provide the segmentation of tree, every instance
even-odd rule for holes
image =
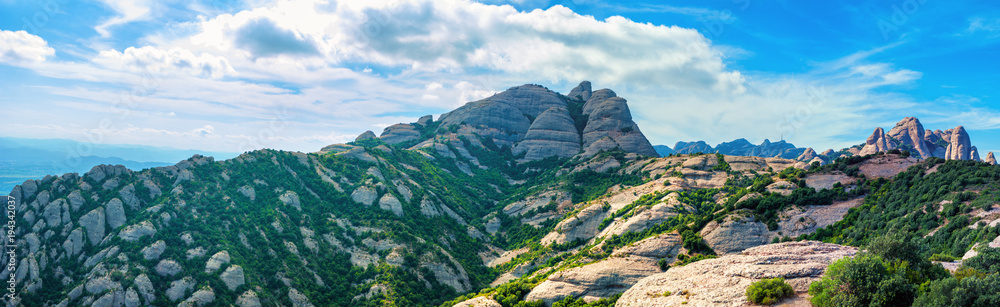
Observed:
[[[908,306],[913,301],[916,290],[916,286],[908,282],[905,272],[907,268],[905,263],[900,262],[895,265],[872,253],[864,252],[852,258],[845,258],[837,261],[829,266],[824,278],[810,285],[809,294],[813,296],[810,300],[815,306]]]

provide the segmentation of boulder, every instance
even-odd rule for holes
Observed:
[[[771,238],[766,225],[760,222],[755,221],[754,217],[748,214],[745,216],[740,212],[735,212],[725,218],[722,224],[715,221],[711,222],[702,229],[701,235],[709,246],[718,254],[727,254],[738,253],[749,248],[770,243]]]
[[[124,298],[124,306],[127,307],[138,307],[141,303],[139,296],[135,289],[130,287],[125,293]]]
[[[746,290],[749,285],[758,280],[769,278],[784,278],[799,295],[791,302],[787,301],[783,304],[798,306],[810,306],[804,297],[810,283],[820,279],[829,264],[844,257],[852,256],[857,253],[857,248],[811,241],[800,241],[767,245],[748,249],[740,254],[728,255],[713,259],[708,259],[677,267],[672,267],[667,271],[644,278],[626,291],[618,300],[616,306],[632,307],[637,306],[750,306],[746,299]]]
[[[354,190],[351,195],[352,200],[358,203],[362,204],[366,206],[370,206],[374,203],[377,198],[377,192],[374,188],[367,186],[361,186]]]
[[[87,238],[92,245],[96,245],[103,240],[105,233],[105,211],[102,207],[98,207],[79,218],[78,222],[86,229]]]
[[[288,294],[289,299],[292,303],[292,307],[313,307],[314,305],[310,303],[309,299],[303,294],[294,288],[290,288]]]
[[[144,260],[154,260],[159,259],[160,255],[164,252],[166,248],[166,243],[162,240],[160,240],[155,242],[149,246],[145,247],[140,251],[143,256]]]
[[[563,107],[554,107],[547,110],[537,117],[528,130],[523,140],[511,150],[514,155],[526,154],[523,159],[529,161],[539,160],[553,156],[565,158],[574,156],[581,150],[580,136],[576,128],[574,121],[570,116],[569,111]]]
[[[391,194],[387,194],[383,195],[379,202],[379,207],[385,210],[390,211],[397,216],[403,216],[403,210],[402,205],[396,197]]]
[[[172,276],[180,273],[183,269],[181,265],[175,261],[170,259],[161,260],[155,267],[154,269],[160,276]]]
[[[155,234],[156,230],[152,223],[148,221],[142,221],[140,223],[128,226],[124,229],[123,229],[119,235],[119,237],[129,242],[133,242],[145,236],[150,236]]]
[[[199,290],[192,294],[192,296],[178,305],[179,306],[203,306],[212,303],[215,299],[215,294],[212,288],[206,286],[206,288]]]
[[[167,296],[170,301],[177,301],[183,298],[187,292],[194,288],[195,282],[191,277],[185,277],[181,279],[174,281],[170,283],[170,287],[165,291]]]
[[[117,198],[112,198],[105,206],[105,214],[107,222],[111,229],[116,229],[121,226],[124,225],[127,219],[124,210],[123,206],[123,202]]]
[[[78,210],[85,204],[85,200],[79,190],[75,190],[68,195],[67,198],[70,204],[70,207],[74,212]]]
[[[84,244],[83,233],[80,228],[75,228],[69,235],[62,245],[67,254],[71,256],[75,256],[81,252]]]
[[[385,128],[379,138],[384,142],[388,144],[397,144],[406,142],[419,140],[421,135],[419,131],[411,124],[401,124],[395,124]]]
[[[214,272],[220,268],[224,264],[228,264],[231,260],[228,251],[220,251],[212,256],[206,263],[205,272],[208,273]]]
[[[239,296],[236,301],[236,305],[242,307],[259,307],[262,306],[256,293],[251,290],[248,290]]]
[[[244,271],[241,266],[237,265],[232,265],[223,272],[220,277],[230,291],[233,291],[245,283],[245,278]]]
[[[146,274],[141,274],[134,279],[134,285],[139,293],[145,301],[149,304],[155,299],[153,286],[150,280]]]

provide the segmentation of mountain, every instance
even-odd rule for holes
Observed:
[[[654,150],[660,155],[658,156],[665,157],[674,154],[675,152],[672,148],[665,145],[654,145]]]
[[[893,152],[851,156],[822,166],[792,159],[702,153],[659,157],[631,118],[627,102],[608,89],[594,91],[587,81],[563,95],[536,85],[521,85],[446,113],[388,127],[379,136],[369,130],[348,144],[332,144],[312,153],[257,149],[223,161],[197,154],[170,166],[133,170],[120,165],[98,165],[85,172],[27,180],[11,189],[14,253],[0,255],[5,265],[0,274],[13,274],[18,299],[10,305],[109,306],[169,305],[270,306],[546,306],[571,304],[597,306],[724,302],[742,306],[748,285],[767,277],[787,277],[800,301],[808,297],[809,283],[826,277],[826,266],[886,233],[905,234],[922,248],[893,249],[919,253],[898,269],[909,276],[888,284],[911,290],[926,281],[931,288],[938,279],[925,278],[926,258],[960,257],[998,237],[995,198],[1000,188],[986,183],[1000,181],[1000,168],[971,160],[918,159]],[[790,148],[785,142],[746,147],[746,140],[718,147],[757,153]],[[808,148],[795,156],[817,156]],[[985,256],[968,257],[971,264]]]
[[[893,150],[907,150],[924,158],[935,157],[950,160],[970,160],[981,161],[978,150],[972,145],[968,134],[963,126],[959,126],[952,129],[932,131],[924,128],[916,117],[907,117],[897,123],[887,134],[882,128],[877,128],[867,140],[860,154],[862,155]]]
[[[95,165],[105,164],[122,165],[132,170],[139,170],[152,167],[167,166],[175,163],[163,161],[177,161],[185,159],[195,154],[213,155],[218,157],[227,158],[236,157],[236,153],[209,152],[193,150],[182,150],[165,147],[113,144],[98,144],[60,139],[35,139],[0,137],[0,187],[0,191],[9,191],[16,185],[29,179],[41,178],[47,175],[61,174],[74,172],[81,173],[85,172]]]
[[[802,154],[807,149],[803,148],[797,148],[792,144],[782,141],[772,143],[772,142],[766,139],[759,145],[754,145],[745,139],[741,138],[730,142],[725,142],[713,147],[703,141],[689,142],[677,142],[673,148],[673,152],[681,154],[708,153],[718,153],[726,155],[743,156],[770,157],[779,157],[789,159],[794,159]]]

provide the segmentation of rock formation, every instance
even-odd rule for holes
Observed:
[[[580,137],[567,108],[553,107],[540,114],[531,125],[523,140],[513,148],[512,153],[516,155],[525,154],[524,160],[539,160],[551,156],[564,157],[571,157],[580,152],[581,146]]]
[[[578,86],[571,90],[567,96],[574,99],[578,99],[584,101],[586,101],[590,99],[592,95],[592,86],[590,81],[582,81]]]
[[[373,139],[377,138],[373,131],[368,130],[356,137],[355,141],[361,141]]]
[[[995,160],[994,154],[993,152],[989,152],[983,160],[983,161],[992,165],[996,165],[997,163],[996,158]]]
[[[421,135],[414,125],[400,123],[385,128],[379,138],[384,142],[388,144],[396,144],[411,141],[419,140]]]
[[[943,131],[939,130],[932,131],[928,129],[924,129],[917,118],[911,117],[906,117],[887,133],[883,132],[882,128],[877,128],[867,140],[859,155],[865,155],[897,149],[910,151],[912,155],[922,158],[936,157],[951,160],[978,160],[978,151],[971,144],[968,134],[962,126]]]
[[[968,160],[972,158],[971,151],[972,153],[972,147],[970,139],[964,127],[963,126],[959,126],[951,130],[950,142],[946,150],[945,157],[946,160]]]
[[[929,148],[925,142],[925,130],[917,118],[913,117],[906,117],[895,125],[886,135],[896,142],[895,147],[904,150],[909,150],[914,156],[918,155],[923,158],[928,158],[933,156],[933,151]]]
[[[674,267],[663,273],[656,274],[641,280],[626,291],[618,300],[616,306],[743,306],[751,305],[746,300],[746,290],[749,285],[760,279],[783,277],[799,294],[807,291],[810,283],[819,279],[823,274],[829,264],[844,257],[852,256],[857,253],[857,248],[811,241],[801,241],[766,245],[749,249],[740,254],[729,255],[714,259],[704,260],[678,267]],[[808,306],[809,302],[797,302]]]
[[[658,155],[644,135],[640,132],[638,127],[633,121],[625,99],[618,97],[607,98],[603,102],[592,104],[588,101],[583,113],[589,116],[582,138],[584,150],[588,151],[599,140],[608,138],[616,143],[622,150],[648,156],[657,157]],[[587,113],[587,106],[591,107],[591,112]]]

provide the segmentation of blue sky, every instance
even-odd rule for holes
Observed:
[[[620,2],[610,1],[427,1],[136,1],[0,0],[0,101],[7,116],[1,125],[0,136],[71,139],[88,142],[137,144],[220,151],[244,151],[263,147],[312,152],[327,144],[349,141],[366,129],[377,132],[396,122],[411,122],[423,114],[438,114],[512,86],[534,82],[565,93],[582,80],[591,80],[596,88],[611,88],[627,100],[641,129],[655,145],[702,139],[712,144],[743,137],[755,143],[778,138],[820,150],[862,143],[876,126],[888,128],[905,116],[917,116],[927,129],[949,129],[962,124],[982,153],[1000,150],[1000,104],[996,93],[1000,66],[1000,4],[995,1],[760,1],[756,0]]]

